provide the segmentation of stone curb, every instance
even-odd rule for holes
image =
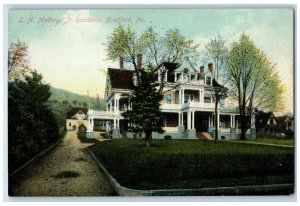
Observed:
[[[230,141],[234,143],[250,144],[255,145],[270,146],[277,147],[290,148],[294,148],[294,146],[288,145],[282,145],[267,143],[250,142],[248,142],[238,141],[232,140],[234,141]]]
[[[8,176],[12,177],[18,173],[23,169],[25,168],[33,162],[47,153],[54,147],[60,143],[62,141],[63,137],[60,137],[60,139],[56,142],[41,152],[39,153],[31,159],[17,169]],[[63,130],[62,135],[64,132]],[[61,134],[59,135],[61,136]]]
[[[169,189],[147,190],[141,190],[131,189],[123,186],[119,184],[116,180],[106,169],[99,161],[93,153],[88,147],[87,150],[91,157],[96,161],[97,165],[101,170],[117,193],[121,196],[205,196],[228,195],[243,195],[256,194],[261,193],[262,195],[266,192],[270,192],[274,193],[279,192],[283,192],[291,195],[294,191],[294,184],[283,184],[261,185],[244,186],[228,187],[207,188],[195,189]]]

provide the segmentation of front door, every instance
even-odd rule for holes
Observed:
[[[207,132],[208,130],[209,121],[208,114],[202,113],[195,115],[195,127],[197,132]]]

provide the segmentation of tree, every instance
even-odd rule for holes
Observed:
[[[161,81],[167,72],[162,66],[164,62],[172,63],[176,63],[180,64],[186,62],[194,66],[199,59],[194,58],[198,53],[198,49],[199,45],[192,40],[188,39],[181,34],[178,29],[170,29],[165,32],[165,35],[161,36],[154,31],[153,27],[148,28],[139,36],[129,25],[126,29],[123,25],[119,25],[108,38],[108,42],[106,48],[108,59],[114,61],[120,59],[132,66],[135,71],[137,79],[137,84],[140,84],[139,66],[136,61],[137,54],[143,54],[143,64],[147,66],[153,73],[160,69]],[[162,81],[161,82],[159,91],[162,92],[164,82]]]
[[[23,77],[28,73],[30,72],[30,69],[28,65],[28,47],[26,43],[24,42],[20,42],[19,39],[17,43],[11,43],[10,46],[8,53],[8,74],[9,80],[13,80],[17,78]]]
[[[251,126],[249,119],[258,107],[266,109],[275,110],[283,107],[283,88],[277,75],[274,70],[274,65],[271,64],[263,52],[257,48],[247,35],[243,34],[238,42],[233,43],[228,59],[228,81],[230,96],[236,100],[238,104],[240,114],[241,134],[241,139],[245,139],[246,132]]]
[[[57,123],[55,118],[47,102],[51,95],[50,89],[50,85],[46,84],[42,82],[42,76],[35,71],[33,71],[30,75],[26,76],[24,80],[17,79],[8,83],[8,145],[9,171],[11,172],[23,164],[39,152],[47,147],[59,138]]]
[[[219,122],[218,115],[218,106],[221,99],[222,98],[224,98],[227,94],[228,89],[221,85],[214,79],[213,78],[212,87],[207,87],[208,91],[209,91],[214,95],[215,99],[215,112],[214,110],[215,116],[215,124],[214,122],[215,128],[215,143],[217,142],[218,136],[218,120]]]
[[[75,105],[77,104],[77,100],[73,100],[72,102],[74,106]]]
[[[88,106],[87,102],[82,102],[82,106],[85,107],[87,107]]]
[[[57,104],[58,102],[58,100],[56,99],[54,99],[52,100],[53,104]]]
[[[228,54],[228,49],[226,46],[226,41],[220,36],[219,36],[216,38],[211,39],[207,45],[205,46],[206,50],[206,54],[205,55],[206,61],[209,61],[213,63],[215,69],[214,72],[214,77],[217,81],[221,80],[218,78],[220,77],[222,73],[221,69],[225,70],[226,64],[227,66]],[[221,81],[227,80],[223,78]]]
[[[226,84],[227,79],[226,76],[220,74],[224,74],[224,71],[226,71],[226,67],[228,58],[228,49],[227,49],[225,40],[222,37],[218,36],[217,38],[211,39],[209,43],[205,46],[206,50],[205,55],[206,61],[210,61],[213,62],[214,68],[215,68],[212,75],[213,75],[213,87],[206,88],[214,95],[215,103],[215,143],[217,142],[218,136],[218,117],[217,113],[218,111],[218,107],[220,100],[226,96],[227,90],[228,89],[222,86],[222,85]],[[217,82],[222,82],[221,85]],[[219,74],[221,77],[223,78],[219,78]]]
[[[96,108],[100,108],[100,103],[99,94],[97,93],[96,101],[95,106]]]
[[[146,136],[146,145],[148,149],[151,143],[152,137],[152,132],[163,133],[163,118],[162,113],[160,109],[160,102],[164,96],[155,88],[155,82],[152,75],[151,71],[147,70],[140,70],[140,77],[141,81],[139,85],[134,86],[132,94],[127,96],[132,106],[132,110],[128,110],[123,113],[122,114],[127,121],[128,119],[129,125],[129,131],[137,133],[143,132]]]
[[[68,100],[64,100],[61,102],[63,106],[64,104],[65,106],[69,104]]]

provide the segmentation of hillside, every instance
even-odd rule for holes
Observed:
[[[83,103],[87,103],[87,107],[95,107],[96,105],[96,98],[94,97],[90,97],[86,95],[82,95],[78,94],[62,89],[51,87],[51,92],[52,94],[50,98],[50,101],[54,103],[62,104],[64,103],[69,105],[78,106],[84,106]],[[99,99],[100,104],[100,108],[105,108],[104,100],[103,99]]]

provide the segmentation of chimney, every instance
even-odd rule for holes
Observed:
[[[208,64],[208,69],[211,74],[213,74],[213,64],[211,63]]]
[[[138,54],[137,57],[137,68],[140,69],[142,68],[142,54]]]
[[[200,74],[203,75],[204,75],[204,66],[201,66],[200,69]]]
[[[119,65],[121,70],[125,69],[124,68],[124,63],[123,58],[121,55],[119,58]]]

